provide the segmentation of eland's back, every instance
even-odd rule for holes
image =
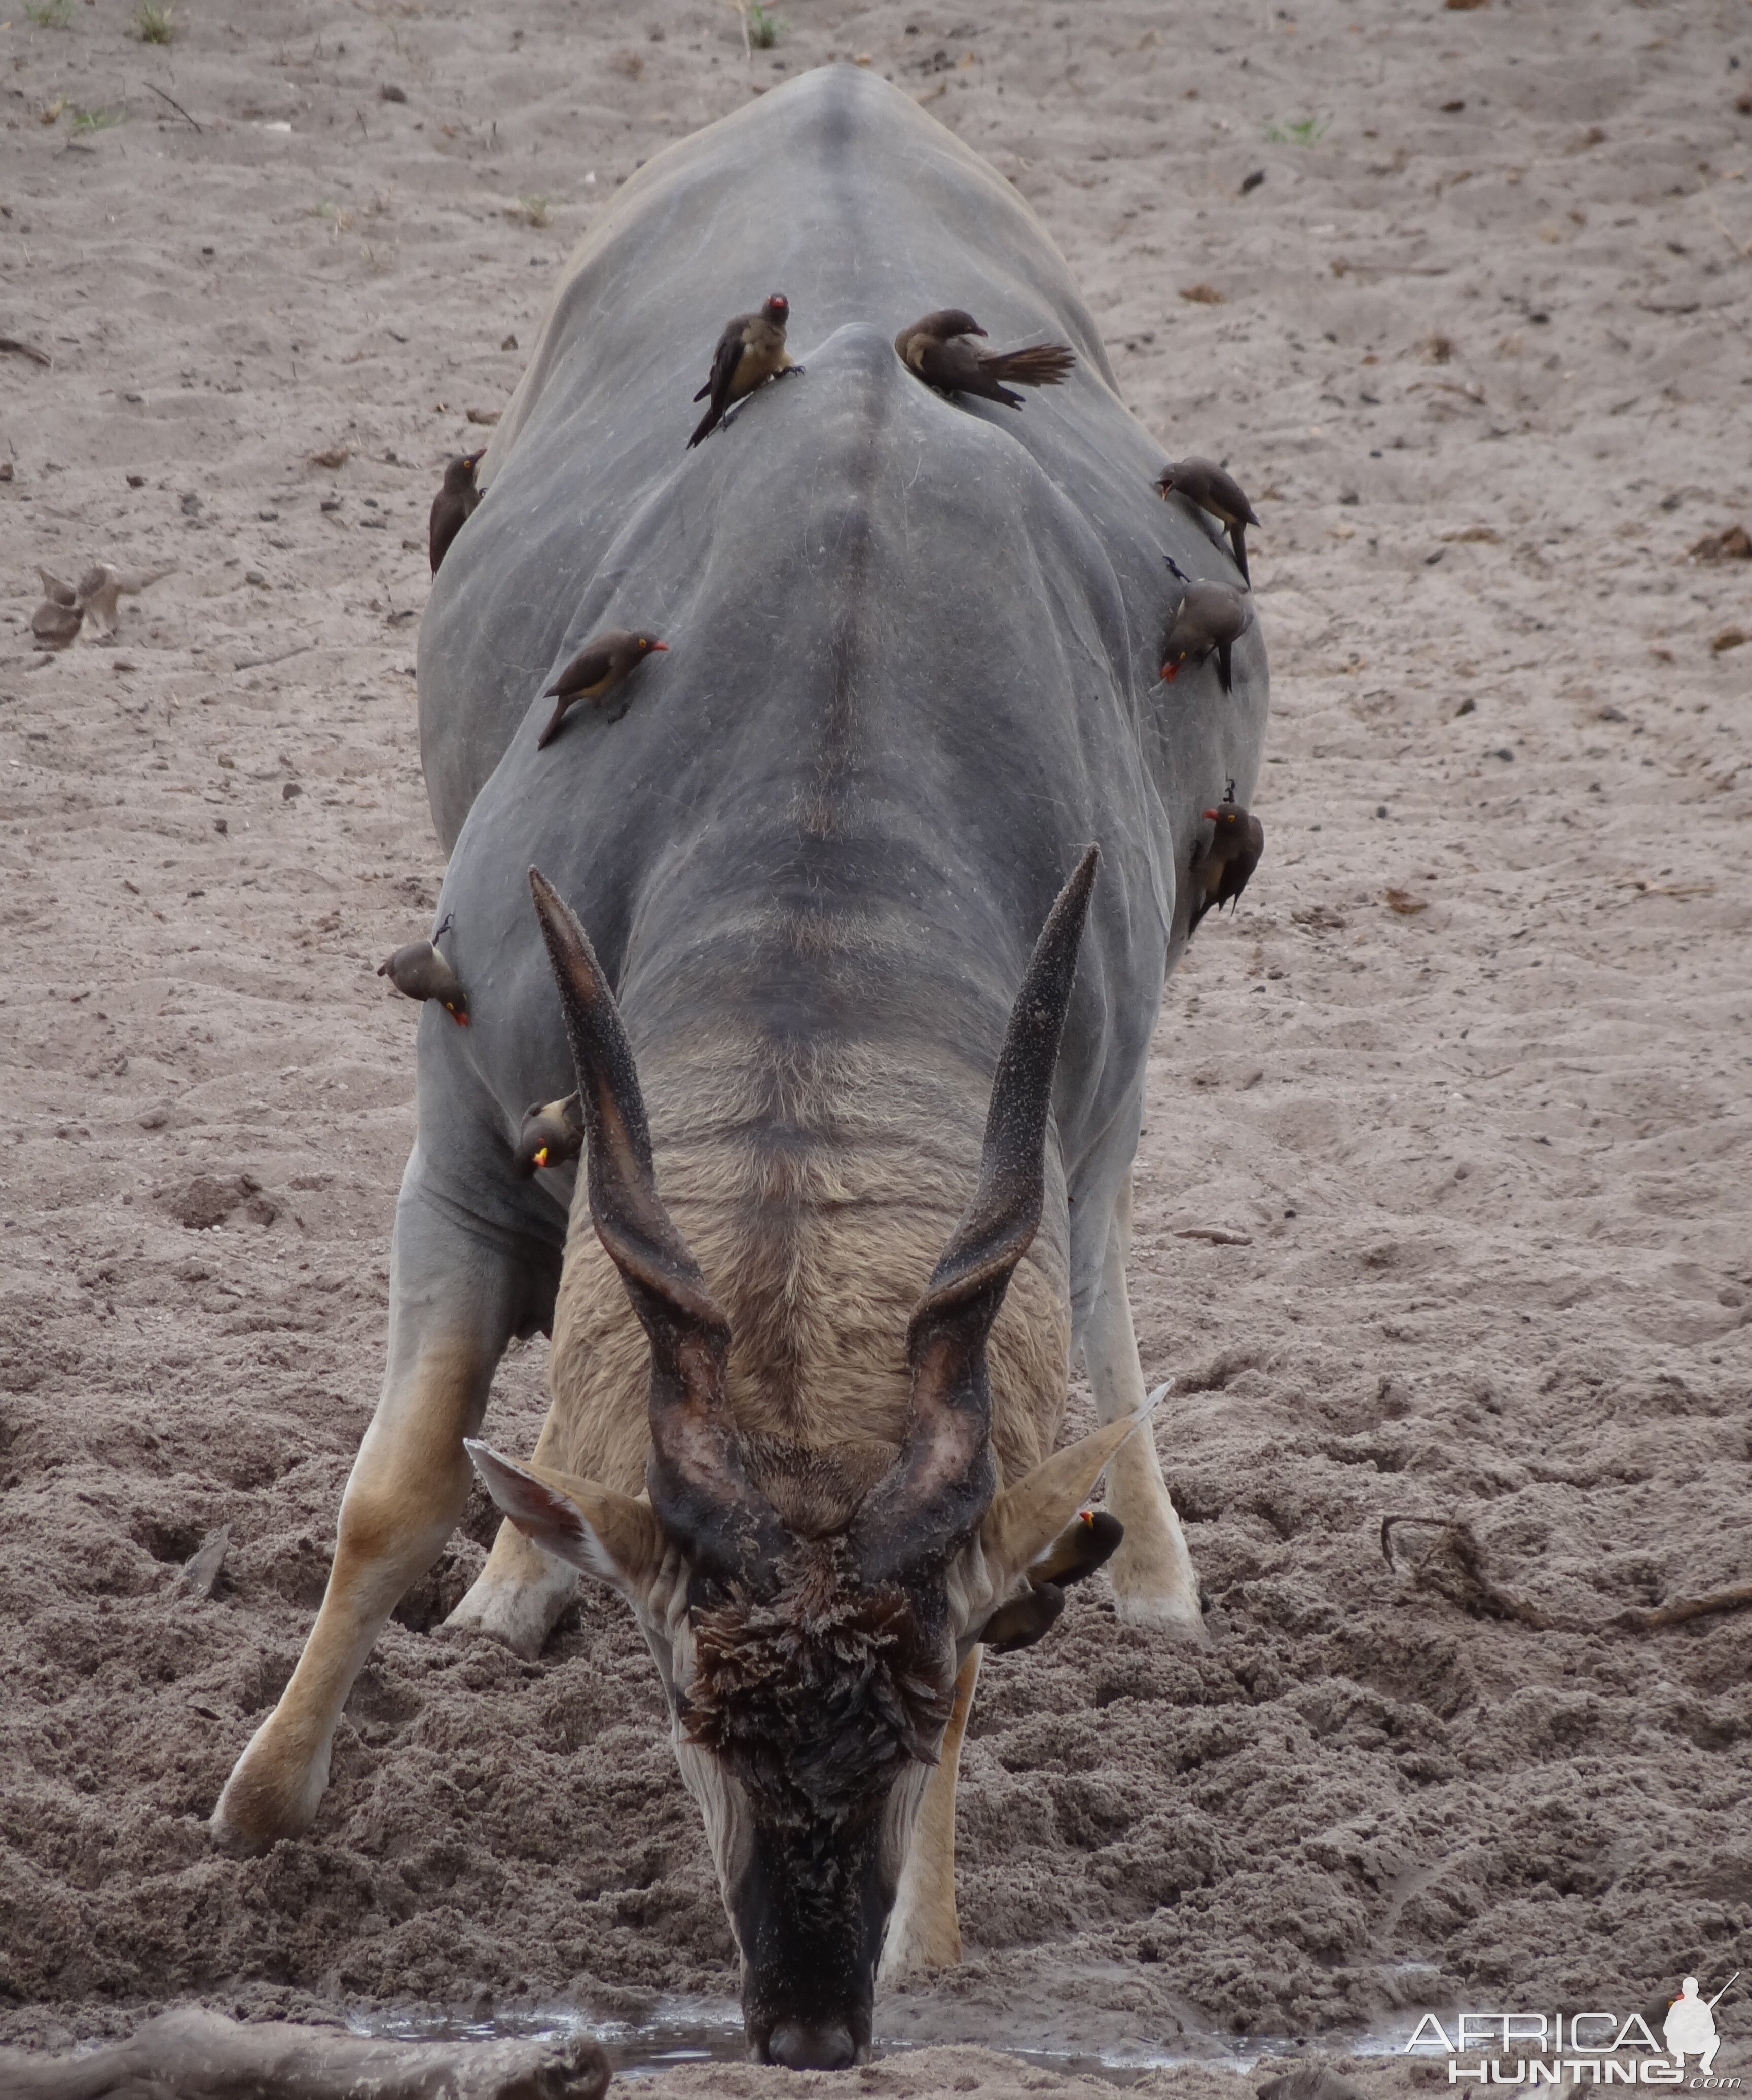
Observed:
[[[658,1037],[726,1021],[964,1061],[982,1093],[1028,942],[1078,850],[1095,840],[1104,857],[1055,1105],[1066,1171],[1136,1110],[1158,992],[1177,946],[1176,884],[1205,806],[1256,774],[1267,693],[1256,629],[1238,650],[1233,696],[1210,675],[1159,684],[1160,638],[1176,594],[1163,554],[1195,576],[1232,576],[1226,554],[1154,494],[1160,450],[1118,400],[1096,330],[1051,241],[1014,192],[902,92],[842,65],[811,74],[661,156],[635,177],[580,249],[481,471],[488,493],[436,578],[419,656],[422,739],[435,820],[457,845],[442,906],[478,1018],[466,1043],[428,1028],[424,1047],[484,1075],[509,1119],[565,1072],[557,1017],[532,1041],[524,989],[546,971],[519,883],[523,865],[541,865],[577,908],[616,983],[642,1062]],[[938,396],[904,370],[890,340],[907,320],[947,302],[973,311],[996,344],[1057,338],[1075,350],[1078,370],[1018,411]],[[804,377],[762,390],[724,432],[686,452],[690,400],[724,318],[784,289]],[[616,624],[649,629],[669,646],[638,673],[618,721],[577,709],[551,748],[536,750],[543,686],[591,633]],[[1075,1288],[1085,1310],[1094,1255],[1084,1255]]]

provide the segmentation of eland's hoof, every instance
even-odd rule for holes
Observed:
[[[1211,1636],[1199,1607],[1172,1596],[1152,1594],[1128,1595],[1115,1589],[1115,1614],[1121,1623],[1147,1628],[1189,1645],[1211,1646]]]
[[[290,1756],[278,1749],[271,1734],[271,1718],[258,1730],[228,1778],[208,1826],[216,1848],[236,1858],[260,1855],[281,1840],[302,1836],[315,1821],[328,1780],[329,1756],[326,1743],[317,1755]]]

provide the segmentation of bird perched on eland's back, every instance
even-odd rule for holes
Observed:
[[[785,344],[789,313],[788,300],[783,293],[770,293],[759,311],[735,316],[726,324],[715,350],[710,376],[693,399],[708,401],[708,408],[687,443],[690,449],[701,443],[725,418],[729,409],[769,379],[804,370],[791,359]]]
[[[554,712],[537,739],[537,748],[545,748],[558,735],[571,708],[580,700],[600,701],[616,689],[650,652],[667,652],[668,644],[648,634],[612,628],[593,637],[567,664],[543,696],[556,699]]]
[[[943,391],[969,394],[1020,409],[1023,398],[1000,382],[1032,386],[1059,385],[1075,366],[1075,356],[1066,345],[1044,344],[1004,352],[980,350],[973,338],[986,337],[986,331],[963,309],[942,309],[927,315],[902,330],[895,338],[895,348],[902,362],[926,383]]]

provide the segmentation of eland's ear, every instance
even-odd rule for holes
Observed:
[[[465,1449],[494,1502],[536,1545],[631,1596],[643,1596],[658,1573],[666,1549],[660,1526],[649,1505],[585,1479],[505,1458],[482,1441],[465,1439]]]
[[[1117,1450],[1133,1433],[1146,1433],[1150,1415],[1167,1388],[1159,1388],[1135,1414],[1068,1445],[996,1497],[980,1529],[981,1545],[995,1594],[1000,1596],[1061,1539]],[[1056,1579],[1062,1585],[1066,1574],[1056,1572]]]

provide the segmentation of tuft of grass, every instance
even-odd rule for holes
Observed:
[[[1331,118],[1310,117],[1304,119],[1269,122],[1262,127],[1262,136],[1266,143],[1308,147],[1316,143],[1330,127]]]
[[[72,0],[26,0],[24,12],[29,20],[38,27],[65,29],[72,24]]]
[[[84,136],[113,127],[125,121],[124,112],[108,108],[76,109],[73,114],[70,129],[74,136]]]
[[[761,0],[748,0],[747,19],[748,41],[754,48],[771,49],[779,41],[783,25],[779,18],[761,4]]]
[[[506,215],[532,227],[541,227],[549,225],[553,200],[544,192],[519,196],[515,205],[506,207]]]
[[[133,33],[140,42],[154,45],[169,45],[175,37],[172,8],[155,0],[140,0],[133,17]]]

